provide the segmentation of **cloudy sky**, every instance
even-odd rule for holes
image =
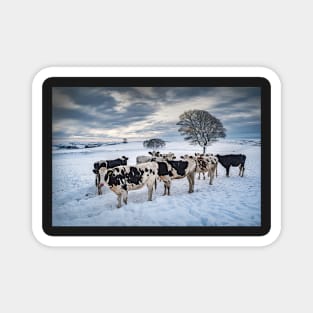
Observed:
[[[225,137],[230,138],[242,137],[240,138],[260,137],[260,107],[261,103],[260,88],[256,87],[53,87],[53,141],[63,140],[68,141],[119,141],[126,137],[129,141],[146,139],[158,137],[167,140],[184,140],[179,133],[177,123],[181,114],[185,111],[193,109],[207,110],[211,114],[220,119],[227,131]]]

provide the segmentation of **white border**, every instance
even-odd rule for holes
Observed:
[[[281,84],[277,74],[268,68],[260,67],[49,67],[38,72],[33,81],[32,88],[32,226],[33,234],[40,243],[50,246],[174,246],[262,246],[269,245],[278,238],[281,228]],[[48,236],[42,229],[42,125],[42,84],[48,77],[168,77],[264,77],[271,83],[271,166],[272,170],[271,177],[271,231],[264,236],[208,236],[184,237],[174,236],[143,236],[139,237],[133,236],[114,237],[94,236]]]

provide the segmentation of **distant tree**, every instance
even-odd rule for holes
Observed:
[[[147,148],[149,148],[155,150],[159,148],[164,147],[166,144],[164,140],[158,138],[154,138],[154,139],[147,140],[143,142],[143,146]]]
[[[206,147],[213,142],[217,141],[218,138],[222,138],[226,137],[226,130],[220,120],[215,117],[208,112],[204,110],[189,110],[180,115],[180,120],[176,125],[182,126],[177,130],[184,136],[184,139],[192,144],[196,145],[200,145],[203,149],[203,153],[206,153]]]
[[[123,138],[123,143],[127,143],[127,138]]]

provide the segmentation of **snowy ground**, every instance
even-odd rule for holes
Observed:
[[[128,204],[119,209],[116,208],[117,196],[104,186],[102,195],[97,197],[94,182],[95,177],[92,171],[93,163],[101,159],[114,159],[124,155],[129,157],[128,164],[135,164],[136,155],[147,155],[148,150],[143,147],[141,142],[103,146],[95,148],[70,150],[59,149],[53,150],[53,226],[60,226],[260,226],[260,151],[260,140],[222,140],[209,147],[208,152],[216,154],[243,153],[247,155],[245,177],[238,177],[238,168],[231,168],[229,179],[225,175],[225,170],[219,163],[218,170],[219,176],[214,179],[213,185],[208,185],[208,179],[195,180],[195,191],[192,195],[188,193],[188,179],[172,180],[171,196],[162,196],[164,190],[162,182],[158,183],[157,191],[153,195],[153,201],[147,201],[147,188],[129,192]],[[177,157],[187,153],[201,152],[200,147],[192,146],[185,142],[168,142],[165,148],[159,151],[164,152],[174,152]]]

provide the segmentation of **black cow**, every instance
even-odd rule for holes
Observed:
[[[99,169],[102,167],[109,169],[113,168],[117,166],[123,165],[127,165],[127,162],[128,158],[124,156],[121,156],[123,157],[113,160],[101,160],[94,163],[94,167],[93,172],[96,176],[95,180],[95,184],[97,188],[97,192],[99,196],[100,194],[101,196],[102,192],[100,184],[100,180]]]
[[[244,171],[245,169],[244,164],[245,166],[246,155],[241,154],[237,154],[221,155],[217,154],[216,156],[221,164],[226,170],[226,176],[229,177],[229,171],[231,166],[238,167],[239,167],[239,176],[243,177]]]

